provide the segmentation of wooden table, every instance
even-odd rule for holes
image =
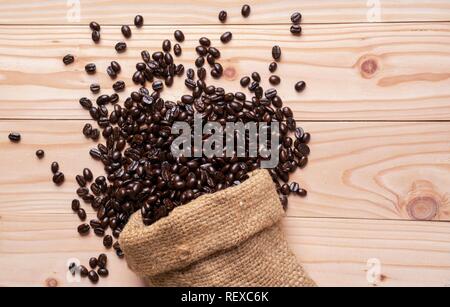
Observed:
[[[124,69],[122,76],[130,76],[135,62],[144,48],[154,51],[178,28],[186,34],[181,62],[191,65],[197,39],[205,34],[218,45],[220,34],[227,30],[234,32],[233,42],[220,46],[226,75],[219,83],[229,90],[239,90],[239,78],[256,70],[267,80],[272,45],[278,43],[284,50],[278,74],[284,78],[278,90],[285,102],[293,108],[296,118],[313,135],[311,161],[306,170],[296,173],[295,178],[310,192],[307,199],[293,198],[284,224],[290,244],[309,273],[322,286],[396,286],[405,285],[450,286],[450,2],[446,0],[375,1],[333,0],[248,0],[253,10],[249,19],[240,17],[242,1],[176,0],[84,1],[0,0],[0,285],[65,286],[91,285],[86,281],[71,284],[66,278],[67,261],[74,256],[85,264],[89,257],[102,251],[101,243],[94,237],[80,238],[75,230],[79,222],[69,209],[76,185],[74,177],[87,165],[101,175],[101,167],[89,157],[88,150],[95,144],[82,136],[81,129],[89,118],[77,102],[80,97],[89,95],[88,86],[93,80],[110,89],[111,81],[104,72],[109,59],[119,59]],[[110,253],[110,277],[100,283],[104,286],[132,286],[143,284],[127,267],[125,262],[117,259]],[[126,54],[117,55],[112,46],[121,38],[119,25],[130,24],[137,13],[144,15],[147,27],[135,31]],[[300,39],[289,34],[290,13],[300,10],[304,15],[303,35]],[[67,178],[66,184],[58,188],[51,183],[49,164],[58,160]],[[102,42],[98,47],[92,43],[87,25],[93,19],[102,24]],[[100,70],[96,76],[87,76],[82,69],[87,62],[96,62]],[[179,79],[167,96],[174,99],[187,91]],[[21,144],[11,144],[6,137],[10,131],[18,131],[23,135]],[[76,54],[77,62],[65,68],[60,59],[67,53]],[[296,80],[306,80],[309,86],[302,95],[293,90]],[[216,18],[220,9],[227,9],[229,16],[228,23],[222,26]],[[34,154],[40,147],[46,151],[45,159],[38,161]]]

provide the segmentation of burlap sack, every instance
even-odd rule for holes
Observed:
[[[263,169],[251,174],[249,179],[240,185],[212,194],[203,196],[186,205],[177,208],[167,217],[150,226],[142,224],[140,212],[133,215],[121,235],[120,242],[130,268],[145,280],[152,286],[266,286],[270,287],[285,286],[315,286],[314,282],[309,278],[297,261],[295,256],[289,249],[280,227],[280,222],[284,214],[273,182],[268,172]]]

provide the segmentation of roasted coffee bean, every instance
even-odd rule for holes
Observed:
[[[146,50],[145,50],[141,52],[141,57],[144,62],[149,63],[151,59],[151,57],[150,53]]]
[[[195,75],[195,73],[193,69],[189,68],[187,71],[186,75],[188,79],[194,79]]]
[[[85,221],[87,217],[86,211],[84,209],[80,208],[77,212],[77,214],[79,218],[81,221]]]
[[[98,97],[96,101],[97,105],[102,106],[108,104],[110,101],[110,96],[108,95],[102,95]]]
[[[110,66],[109,66],[106,71],[108,75],[111,79],[113,79],[117,78],[117,72]]]
[[[44,158],[45,154],[46,153],[42,150],[37,150],[35,154],[36,154],[36,156],[40,159]]]
[[[216,59],[220,58],[221,55],[219,50],[218,49],[214,47],[210,47],[208,50],[209,54],[210,54]]]
[[[215,69],[212,69],[211,72],[211,76],[216,79],[217,79],[221,77],[223,73],[222,72]]]
[[[89,260],[89,265],[92,269],[96,269],[98,265],[98,259],[94,257],[91,257]]]
[[[227,12],[222,10],[222,11],[219,12],[218,19],[221,21],[219,22],[225,23],[227,19]]]
[[[96,65],[92,63],[90,63],[85,66],[85,71],[89,74],[95,74],[96,72]]]
[[[52,162],[51,166],[51,170],[53,174],[56,174],[59,170],[59,166],[58,162]]]
[[[269,66],[269,70],[272,74],[273,73],[277,70],[278,66],[279,65],[275,62],[272,62]]]
[[[85,266],[81,265],[79,267],[80,276],[83,278],[86,278],[88,276],[89,272],[87,268]]]
[[[63,62],[65,65],[69,65],[73,63],[74,63],[75,59],[73,55],[69,54],[65,56],[64,55]]]
[[[101,27],[97,22],[93,21],[89,24],[91,30],[94,31],[100,31],[101,29]]]
[[[184,42],[185,38],[184,33],[182,31],[178,30],[177,29],[174,33],[174,37],[176,41],[181,43]]]
[[[96,228],[95,227],[94,232],[97,236],[102,237],[105,235],[105,232],[103,228]]]
[[[307,191],[303,189],[300,188],[297,193],[298,196],[302,197],[306,197],[307,195]]]
[[[112,236],[108,235],[106,235],[103,239],[103,243],[104,247],[108,249],[112,247],[113,243],[113,239]]]
[[[275,61],[279,61],[281,58],[281,53],[282,55],[281,49],[278,45],[274,45],[276,46],[273,46],[272,51],[272,56]]]
[[[291,15],[291,22],[294,24],[299,24],[301,21],[302,17],[301,13],[297,12],[296,12]]]
[[[128,25],[124,25],[121,27],[121,31],[124,37],[126,38],[130,38],[132,36],[132,32],[130,27]]]
[[[272,88],[273,89],[270,89],[265,92],[265,96],[268,100],[272,100],[276,95],[277,97],[277,90]]]
[[[99,31],[93,31],[91,37],[94,42],[97,43],[101,40],[101,35]]]
[[[141,28],[144,24],[144,20],[143,16],[139,15],[137,15],[134,20],[134,23],[137,28]]]
[[[87,98],[81,98],[79,101],[80,105],[84,108],[88,110],[91,108],[92,108],[92,102]]]
[[[83,176],[79,175],[77,175],[76,178],[76,180],[79,186],[81,187],[85,187],[86,185],[86,181]]]
[[[71,207],[74,212],[78,212],[78,211],[80,208],[80,204],[79,200],[75,199],[73,201],[72,199]]]
[[[81,235],[85,235],[89,234],[90,230],[90,226],[87,224],[83,224],[79,225],[77,229],[79,234]]]
[[[124,42],[120,42],[115,45],[115,49],[118,53],[122,53],[125,52],[127,48],[127,44]]]
[[[246,87],[250,84],[251,80],[250,77],[246,77],[248,76],[244,77],[240,80],[240,84],[242,87]]]
[[[117,74],[121,72],[121,68],[120,64],[116,61],[112,61],[110,65],[111,69]]]
[[[124,81],[118,81],[113,84],[113,90],[116,92],[120,92],[124,90],[126,85]]]
[[[221,42],[225,44],[231,41],[232,39],[232,33],[230,32],[225,32],[220,38]]]
[[[11,142],[17,143],[21,141],[21,137],[20,133],[14,132],[13,132],[9,134],[8,137]]]
[[[279,85],[281,81],[280,77],[275,75],[271,75],[273,76],[270,76],[269,80],[270,84],[275,85]]]
[[[95,94],[98,94],[100,92],[101,88],[99,84],[91,84],[90,87],[90,91]]]
[[[170,52],[171,48],[171,44],[170,40],[166,40],[168,39],[164,40],[162,44],[162,48],[164,52]]]
[[[93,270],[91,270],[90,272],[89,270],[88,276],[89,280],[94,284],[98,283],[99,279],[99,277],[97,273]]]
[[[205,62],[205,58],[203,57],[198,57],[195,62],[196,68],[197,66],[199,68],[203,66]]]
[[[99,255],[97,259],[98,259],[98,266],[101,268],[106,268],[107,264],[107,258],[106,254],[103,254],[103,253]]]
[[[261,82],[261,78],[259,73],[257,72],[253,72],[251,76],[253,80],[254,81],[259,83]]]
[[[197,54],[200,56],[206,56],[208,54],[208,50],[207,47],[201,46],[197,46],[196,49]]]
[[[290,32],[294,35],[301,35],[302,33],[302,27],[299,25],[292,25],[290,29]]]
[[[175,56],[179,57],[179,55],[180,57],[182,53],[182,49],[180,45],[179,44],[175,44],[173,49],[174,51]]]
[[[97,272],[99,276],[104,278],[107,277],[108,277],[109,273],[109,271],[105,268],[99,268]]]
[[[86,168],[83,171],[83,175],[84,179],[88,182],[91,182],[93,179],[93,175],[90,169]]]
[[[248,5],[244,5],[241,10],[241,13],[244,18],[246,18],[250,15],[251,11],[251,7]]]
[[[163,85],[164,86],[162,82],[158,80],[158,81],[153,82],[152,87],[154,91],[161,91],[163,89]]]
[[[300,81],[296,83],[295,86],[295,90],[298,92],[302,92],[304,91],[306,87],[306,83],[304,81]]]

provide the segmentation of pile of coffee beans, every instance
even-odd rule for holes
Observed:
[[[98,125],[96,129],[88,122],[81,132],[88,138],[98,142],[101,134],[106,141],[89,150],[91,157],[103,164],[105,174],[95,177],[88,168],[75,177],[78,187],[76,195],[95,210],[97,216],[86,223],[87,215],[79,200],[74,199],[70,207],[83,223],[76,228],[81,236],[89,235],[91,231],[102,240],[105,249],[113,248],[118,257],[123,258],[124,254],[117,240],[133,212],[140,211],[145,225],[150,225],[169,214],[175,208],[206,194],[215,192],[240,184],[247,179],[250,172],[260,168],[264,158],[249,158],[249,147],[239,148],[230,156],[208,157],[202,154],[202,148],[192,147],[192,157],[173,156],[171,148],[177,136],[171,133],[174,122],[186,122],[193,129],[195,115],[200,115],[203,123],[218,121],[224,128],[227,122],[248,123],[252,122],[279,123],[279,164],[269,171],[277,188],[281,204],[287,209],[289,195],[304,197],[308,194],[298,183],[289,180],[291,174],[308,163],[310,134],[298,126],[291,109],[285,105],[276,88],[263,89],[261,75],[256,71],[242,78],[239,83],[247,91],[230,92],[221,87],[206,84],[209,64],[209,74],[215,79],[221,79],[224,69],[220,63],[221,51],[206,37],[200,37],[196,48],[197,58],[192,62],[197,70],[175,63],[175,57],[181,56],[185,34],[178,29],[173,34],[177,43],[172,47],[172,43],[168,38],[161,43],[161,50],[151,53],[144,49],[131,80],[140,87],[121,102],[117,93],[100,95],[93,101],[85,97],[78,101]],[[94,283],[109,274],[106,268],[106,255],[89,260],[91,271],[84,267],[71,266],[70,270],[79,269],[81,274]],[[163,95],[165,88],[172,86],[176,79],[182,77],[189,93],[181,96],[177,101],[166,100]],[[281,46],[275,45],[272,49],[273,62],[269,64],[269,71],[274,74],[282,57]],[[114,60],[107,69],[107,74],[115,80],[122,70],[120,64]],[[59,170],[59,166],[55,161],[52,165],[53,181],[60,185],[65,177]],[[95,43],[99,41],[101,26],[93,21],[90,25]],[[118,80],[112,84],[113,92],[121,92],[127,87],[126,82]],[[129,26],[121,26],[121,32],[127,40],[133,36]],[[224,44],[231,42],[232,32],[225,32],[219,40]],[[127,44],[119,41],[114,47],[118,53],[126,52]],[[88,63],[85,68],[87,74],[96,74],[96,63]],[[272,86],[280,85],[280,76],[271,75],[269,81]],[[235,135],[235,144],[244,139],[248,145],[250,136],[246,135]],[[136,27],[143,27],[143,17],[139,15],[133,20]],[[248,17],[252,9],[245,4],[242,8],[242,16]],[[97,83],[90,86],[91,93],[99,94],[101,89]],[[296,84],[295,88],[298,92],[304,90],[306,84],[302,81]],[[227,12],[221,11],[218,18],[222,23],[226,22]],[[296,25],[301,21],[301,15],[294,14],[291,21]],[[63,61],[67,64],[74,62],[74,56],[66,56]],[[237,150],[243,150],[247,155],[244,159],[237,156]],[[203,145],[210,138],[211,134],[202,134]]]
[[[91,270],[89,270],[86,266],[82,265],[77,266],[77,263],[70,263],[68,269],[74,277],[78,272],[82,278],[88,278],[91,282],[95,284],[99,282],[100,277],[105,278],[109,276],[109,272],[107,268],[107,259],[108,261],[107,255],[101,254],[97,257],[93,257],[89,259],[89,266]]]

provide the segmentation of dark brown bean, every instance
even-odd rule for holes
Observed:
[[[127,48],[127,44],[124,42],[119,42],[115,45],[115,49],[118,53],[122,53],[125,52]]]
[[[278,66],[279,65],[275,62],[272,62],[269,66],[269,70],[272,74],[273,73],[277,70]]]
[[[64,55],[63,62],[65,65],[69,65],[73,63],[74,63],[75,59],[73,55],[69,54],[65,56]]]
[[[109,273],[109,271],[105,268],[99,268],[97,272],[99,276],[104,278],[107,277],[108,277]]]
[[[167,40],[167,39],[163,41],[162,46],[163,51],[168,52],[170,52],[171,48],[171,44],[170,40]]]
[[[250,77],[246,77],[248,76],[244,77],[240,80],[240,84],[242,87],[246,87],[250,84],[251,80]]]
[[[275,85],[279,85],[281,81],[280,77],[275,75],[271,75],[273,76],[270,76],[269,80],[270,84]]]
[[[137,15],[134,20],[134,23],[137,28],[141,28],[144,24],[144,20],[143,16],[139,15]]]
[[[80,201],[76,199],[74,199],[73,201],[72,199],[71,207],[74,212],[78,212],[78,211],[80,208]]]
[[[84,179],[88,182],[91,182],[93,179],[93,175],[90,169],[86,168],[83,171],[83,175]]]
[[[130,38],[132,36],[132,32],[130,27],[128,25],[124,25],[121,27],[121,31],[124,37],[126,38]]]
[[[99,84],[91,84],[90,87],[90,91],[95,94],[98,94],[100,92],[101,88]]]
[[[91,36],[92,40],[96,43],[100,42],[101,38],[101,35],[99,31],[93,31]]]
[[[53,174],[57,173],[59,170],[59,166],[58,162],[52,162],[51,166],[51,170]]]
[[[94,284],[98,283],[99,279],[99,277],[97,273],[93,270],[91,270],[90,272],[89,270],[88,276],[89,280]]]
[[[295,90],[298,92],[302,92],[304,91],[306,87],[306,83],[304,81],[300,81],[296,83],[295,86]]]
[[[298,36],[302,34],[302,27],[299,25],[293,25],[292,27],[291,25],[290,31],[293,35],[297,35]]]
[[[302,17],[301,13],[297,12],[294,12],[291,16],[291,22],[294,24],[299,24],[301,21]]]
[[[89,24],[91,30],[94,31],[100,31],[101,29],[100,25],[97,22],[93,21]]]
[[[220,11],[218,17],[218,19],[221,21],[219,22],[225,23],[227,19],[227,12],[225,11]]]
[[[282,55],[281,49],[278,45],[274,45],[276,46],[273,46],[272,51],[272,56],[275,61],[279,61],[281,58],[281,53]]]
[[[232,33],[230,32],[225,32],[220,38],[221,42],[225,44],[231,41],[232,39]]]
[[[87,217],[86,211],[84,209],[80,208],[77,212],[77,214],[79,218],[81,221],[85,221]]]
[[[245,18],[246,18],[250,15],[251,11],[251,7],[250,6],[246,4],[246,5],[243,6],[241,12],[242,16]]]
[[[112,236],[108,235],[106,235],[103,239],[103,243],[104,247],[108,249],[112,247],[113,243],[113,239]]]
[[[174,51],[175,56],[179,57],[179,55],[180,57],[182,53],[182,49],[180,45],[179,44],[175,44],[173,49]]]
[[[79,234],[84,236],[85,235],[89,234],[90,230],[90,226],[87,224],[82,224],[78,226],[78,230],[77,228]]]
[[[184,42],[185,38],[184,33],[182,31],[178,30],[177,30],[174,32],[174,36],[175,40],[181,43]]]
[[[86,185],[86,181],[83,176],[79,175],[77,175],[76,178],[76,180],[79,186],[81,187],[85,187]]]
[[[96,65],[92,63],[90,63],[85,66],[85,71],[89,74],[95,74],[96,72]]]
[[[42,150],[37,150],[36,152],[36,156],[40,159],[44,158],[45,154],[46,153]]]
[[[87,268],[85,266],[81,265],[79,267],[80,276],[83,278],[86,278],[88,276],[89,272]]]

